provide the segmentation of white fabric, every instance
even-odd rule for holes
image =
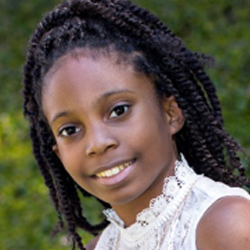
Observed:
[[[187,164],[183,157],[182,161],[176,163],[175,172],[175,176],[166,178],[163,185],[163,190],[161,195],[151,200],[149,207],[138,214],[136,222],[128,228],[124,228],[124,223],[112,209],[105,210],[104,213],[109,221],[111,222],[103,232],[97,244],[95,250],[187,250],[197,250],[195,237],[196,233],[196,229],[200,219],[206,210],[217,200],[226,196],[241,196],[250,200],[249,194],[241,188],[232,188],[222,183],[214,181],[201,175],[197,175]]]

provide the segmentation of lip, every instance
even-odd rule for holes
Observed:
[[[105,186],[113,186],[118,184],[125,180],[132,170],[135,162],[136,162],[136,159],[130,159],[132,160],[127,160],[119,161],[112,163],[108,165],[103,166],[97,169],[92,176],[100,185]],[[116,168],[120,166],[124,166],[125,164],[125,167],[117,173],[114,174],[114,175],[102,177],[96,175],[100,175],[102,173],[112,171],[112,169]]]
[[[135,159],[127,159],[129,160],[124,160],[118,161],[103,165],[95,170],[92,175],[94,177],[99,173],[109,170],[110,170],[115,167],[122,165],[123,165],[129,162],[134,163]]]

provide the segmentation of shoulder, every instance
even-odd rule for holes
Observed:
[[[86,245],[86,250],[94,250],[100,237],[100,235],[99,235],[95,237]]]
[[[212,250],[210,249],[223,250],[225,249],[230,250],[250,250],[250,201],[245,198],[237,196],[233,196],[231,197],[225,197],[220,199],[213,204],[205,213],[201,219],[198,225],[196,235],[197,233],[196,241],[198,249],[203,250]]]

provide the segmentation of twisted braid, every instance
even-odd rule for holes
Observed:
[[[82,245],[80,236],[76,233],[77,227],[81,228],[95,235],[99,231],[103,229],[107,224],[106,222],[98,225],[91,225],[83,215],[79,197],[77,193],[77,186],[70,176],[66,172],[58,158],[52,153],[51,148],[54,143],[53,138],[48,135],[47,125],[42,121],[40,121],[41,141],[42,141],[41,154],[43,157],[43,159],[47,159],[53,178],[52,182],[50,182],[51,187],[48,187],[56,191],[52,196],[58,212],[59,220],[61,217],[61,213],[64,214],[67,224],[69,234],[72,238],[73,244],[77,244],[80,249],[84,249],[83,245]],[[63,228],[63,221],[61,220],[59,223],[58,231]],[[85,190],[84,195],[86,196],[90,196]],[[53,181],[54,185],[51,185]]]
[[[68,53],[77,52],[79,48],[88,49],[93,53],[106,53],[114,50],[122,60],[129,60],[134,66],[136,70],[152,77],[157,93],[161,96],[174,96],[186,119],[184,127],[175,137],[178,150],[183,153],[191,166],[199,173],[203,173],[215,180],[219,180],[233,186],[250,185],[249,181],[245,177],[245,172],[237,155],[240,146],[224,131],[220,104],[213,83],[204,71],[204,64],[211,63],[211,58],[189,51],[177,37],[156,17],[146,10],[138,7],[127,0],[72,0],[63,3],[46,15],[35,31],[30,41],[26,64],[24,68],[24,91],[24,113],[30,123],[30,134],[33,144],[33,151],[55,207],[58,214],[59,222],[58,230],[64,227],[63,218],[66,222],[69,234],[73,242],[73,250],[76,245],[81,249],[85,249],[77,232],[78,227],[94,234],[106,227],[108,222],[104,221],[98,225],[91,225],[83,215],[83,211],[78,193],[87,197],[91,196],[74,182],[52,150],[55,140],[44,116],[41,103],[43,78],[47,72],[58,58]],[[98,200],[105,207],[110,207],[104,201]],[[238,170],[238,176],[233,175],[234,170]]]

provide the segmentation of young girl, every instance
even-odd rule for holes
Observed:
[[[236,153],[241,148],[224,130],[221,109],[213,84],[202,68],[210,59],[188,50],[179,39],[153,15],[126,0],[71,0],[63,3],[47,15],[38,26],[31,40],[24,72],[24,112],[30,123],[30,133],[33,144],[33,151],[59,217],[61,228],[66,221],[68,232],[73,242],[73,248],[85,249],[77,230],[81,228],[97,236],[87,245],[86,249],[107,250],[147,249],[178,250],[250,250],[250,205],[248,192],[235,186],[250,186],[250,182],[246,179],[244,170]],[[99,225],[91,225],[83,215],[84,206],[78,195],[93,196],[104,206],[107,219]]]

